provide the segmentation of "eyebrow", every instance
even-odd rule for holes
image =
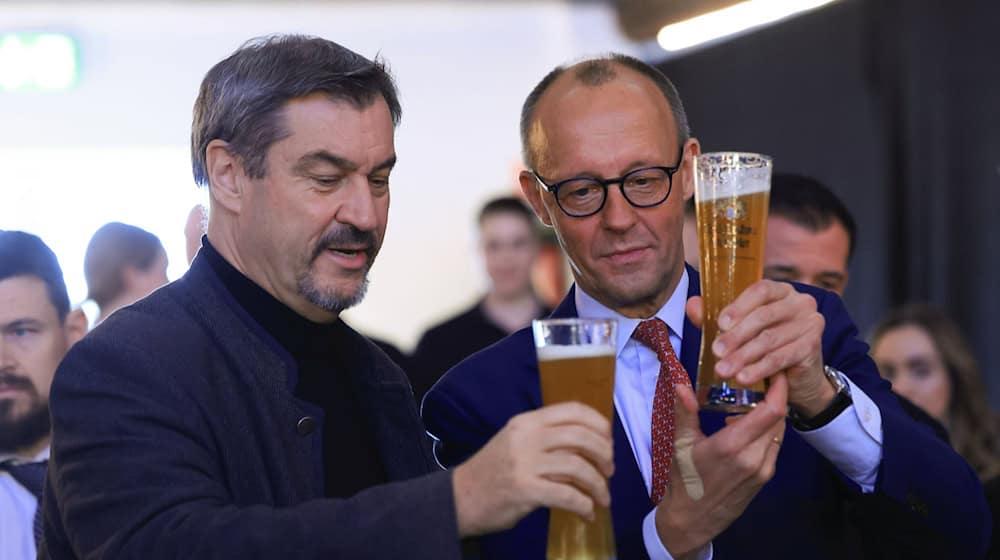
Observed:
[[[820,274],[820,278],[828,280],[841,281],[845,280],[845,275],[841,273],[837,272],[824,272]]]
[[[922,366],[931,366],[934,362],[934,357],[924,353],[920,353],[915,355],[909,356],[904,359],[904,364],[909,367]]]
[[[359,164],[347,158],[337,155],[325,150],[318,150],[307,154],[303,156],[298,160],[293,168],[295,172],[300,174],[305,172],[313,165],[324,163],[332,165],[348,172],[356,171],[360,167]],[[394,154],[373,168],[373,172],[385,169],[391,169],[395,164],[398,157]]]
[[[615,176],[606,176],[602,174],[590,171],[580,171],[567,178],[560,180],[554,182],[561,182],[576,179],[587,178],[603,180],[614,179],[623,177],[629,173],[636,170],[656,166],[645,160],[637,160],[626,166],[624,171]],[[539,173],[540,176],[552,183],[553,181]]]
[[[765,265],[764,269],[773,272],[789,274],[797,274],[798,270],[796,267],[788,265]]]
[[[40,327],[44,325],[44,323],[36,319],[30,318],[17,318],[10,322],[1,326],[0,329],[5,331],[28,327]]]

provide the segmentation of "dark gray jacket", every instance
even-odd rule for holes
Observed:
[[[54,432],[44,506],[46,544],[41,556],[56,559],[79,558],[368,558],[447,559],[460,557],[450,475],[435,467],[405,374],[374,345],[352,330],[348,366],[357,383],[390,483],[368,489],[347,500],[325,499],[323,493],[322,410],[293,396],[296,373],[292,358],[240,308],[206,261],[197,257],[188,274],[129,308],[118,311],[71,350],[56,373],[50,397]]]

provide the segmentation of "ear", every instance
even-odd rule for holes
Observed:
[[[206,169],[210,183],[209,191],[212,201],[233,213],[238,214],[241,207],[243,191],[242,166],[239,160],[230,150],[226,141],[215,139],[210,142],[206,148]]]
[[[695,138],[691,138],[687,140],[683,158],[682,167],[683,173],[680,175],[683,177],[682,184],[683,192],[685,201],[692,197],[694,193],[694,175],[695,171],[694,162],[694,157],[700,154],[700,142]]]
[[[541,188],[535,176],[529,171],[524,170],[519,173],[519,181],[522,192],[541,222],[548,227],[552,227],[552,221],[542,200]]]
[[[84,337],[88,331],[88,320],[85,314],[81,308],[74,308],[67,315],[63,327],[70,347]]]

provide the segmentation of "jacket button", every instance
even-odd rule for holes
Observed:
[[[298,434],[303,436],[308,435],[313,432],[315,428],[316,422],[314,418],[310,416],[306,416],[301,418],[298,422],[296,427]]]

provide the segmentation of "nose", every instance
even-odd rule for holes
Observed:
[[[607,200],[604,207],[601,212],[601,221],[605,228],[611,230],[624,232],[631,228],[636,222],[637,217],[636,210],[625,198],[618,184],[608,186]]]
[[[344,196],[337,210],[335,217],[338,222],[351,225],[362,231],[374,231],[378,223],[378,208],[377,199],[373,194],[366,177],[358,176],[353,178],[342,192]],[[388,192],[384,196],[389,197]]]

